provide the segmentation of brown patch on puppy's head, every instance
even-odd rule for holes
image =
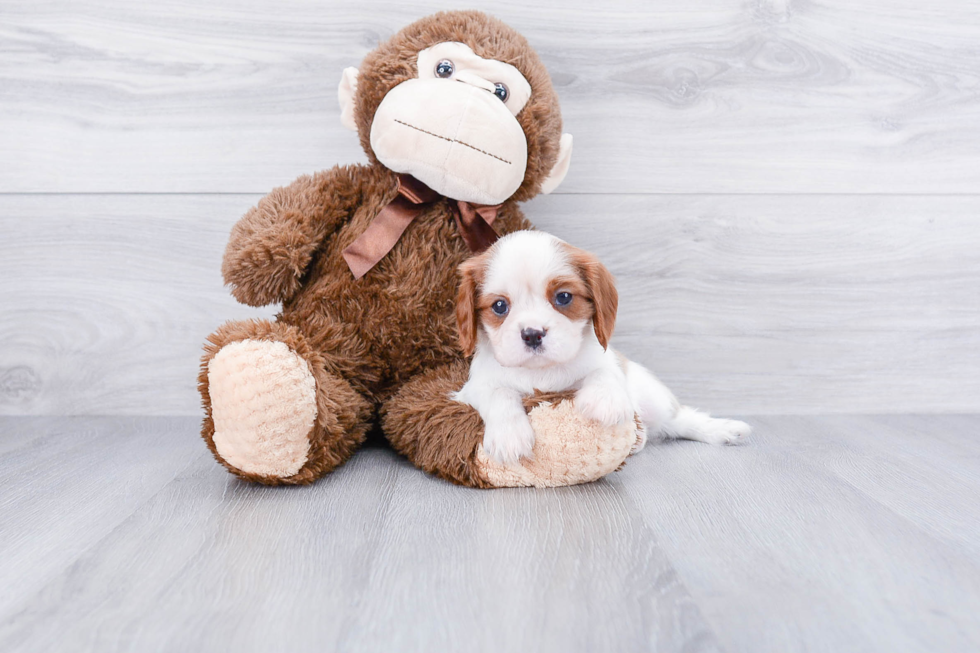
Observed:
[[[594,330],[599,343],[606,349],[614,330],[618,306],[618,294],[613,276],[594,254],[562,242],[568,256],[570,264],[578,271],[582,282],[587,290],[587,295],[591,302],[594,313],[592,317]]]
[[[499,328],[506,319],[506,315],[499,315],[492,310],[492,306],[499,300],[503,300],[509,304],[511,299],[506,295],[486,295],[478,290],[478,299],[476,305],[479,321],[491,328]]]
[[[571,320],[576,321],[591,319],[594,314],[591,291],[581,276],[558,276],[549,281],[546,291],[548,299],[556,310]],[[563,292],[571,293],[572,299],[566,304],[561,304],[556,301],[557,295]]]
[[[479,302],[480,288],[484,279],[489,258],[487,252],[469,259],[459,266],[460,282],[456,305],[456,316],[459,344],[465,356],[472,356],[475,351],[477,341],[481,306]]]
[[[527,164],[523,182],[509,199],[524,201],[537,195],[558,159],[562,125],[559,104],[546,68],[523,36],[499,20],[477,11],[451,11],[438,13],[410,24],[367,56],[360,67],[354,100],[354,118],[363,149],[372,163],[379,164],[371,146],[371,127],[377,109],[388,92],[400,84],[418,77],[417,58],[420,51],[443,42],[460,42],[466,44],[480,57],[501,61],[517,68],[531,86],[531,97],[516,117],[524,132],[527,142]]]

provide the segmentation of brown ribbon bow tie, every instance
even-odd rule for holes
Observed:
[[[446,198],[410,175],[398,174],[398,195],[380,211],[365,231],[349,246],[343,251],[343,255],[356,279],[360,279],[382,259],[391,250],[414,219],[434,203]],[[449,199],[449,203],[461,236],[472,253],[479,253],[491,246],[499,237],[492,227],[500,205],[479,205]]]

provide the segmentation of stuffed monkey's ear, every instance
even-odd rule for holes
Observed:
[[[341,123],[350,130],[357,131],[357,127],[354,117],[354,99],[357,87],[358,69],[353,67],[348,67],[343,72],[338,91],[338,98],[341,111]]]
[[[475,351],[478,332],[477,297],[484,270],[485,257],[482,255],[465,261],[459,268],[460,282],[456,306],[456,316],[459,344],[465,356],[470,357]]]
[[[572,135],[565,133],[560,138],[559,154],[557,159],[548,176],[542,184],[541,191],[544,194],[549,194],[558,187],[565,177],[569,168],[572,151]]]

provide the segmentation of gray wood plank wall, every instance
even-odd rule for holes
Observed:
[[[521,30],[541,54],[557,85],[568,131],[576,137],[572,170],[558,194],[530,202],[527,214],[543,228],[598,252],[617,273],[623,295],[617,346],[658,372],[687,401],[721,412],[786,413],[977,411],[980,407],[980,5],[962,1],[743,0],[590,2],[571,0],[558,3],[483,2],[480,6]],[[196,414],[194,379],[200,342],[224,320],[273,313],[237,306],[222,287],[218,267],[228,230],[240,214],[272,187],[334,163],[364,161],[353,134],[340,127],[335,91],[339,73],[399,27],[431,11],[474,3],[439,2],[260,0],[250,2],[6,0],[0,7],[0,414]]]

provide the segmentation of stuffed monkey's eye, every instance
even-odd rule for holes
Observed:
[[[498,316],[503,316],[508,312],[509,308],[507,301],[502,299],[498,299],[493,305],[492,303],[491,310]]]
[[[509,96],[509,92],[506,86],[500,83],[496,83],[494,93],[501,101],[506,101]]]
[[[450,78],[454,72],[454,64],[449,60],[440,60],[435,67],[435,76],[442,78]]]
[[[569,304],[572,300],[572,294],[568,292],[563,292],[556,293],[555,299],[555,303],[560,306],[565,306]]]

